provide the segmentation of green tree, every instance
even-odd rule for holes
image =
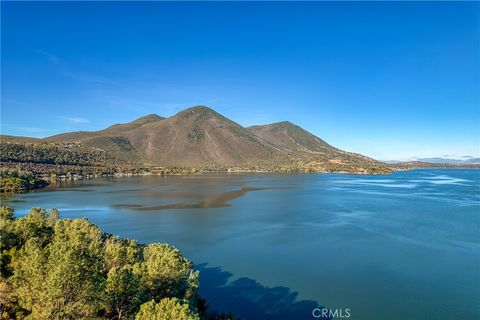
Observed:
[[[11,258],[15,253],[18,242],[18,238],[15,232],[14,225],[15,224],[14,217],[14,210],[6,206],[0,206],[0,269],[2,277],[6,277],[11,275],[12,271],[10,264]]]
[[[141,287],[139,275],[132,266],[127,265],[122,267],[114,267],[108,271],[105,292],[106,292],[107,314],[116,319],[128,319],[135,315],[139,305],[146,300],[146,295]]]
[[[58,211],[33,208],[26,216],[15,220],[13,209],[0,207],[1,274],[0,279],[0,318],[11,319],[133,319],[138,312],[139,319],[198,319],[200,311],[202,316],[208,318],[206,310],[199,301],[203,301],[198,295],[198,272],[192,270],[192,263],[183,257],[179,250],[168,245],[156,243],[145,246],[128,239],[122,239],[115,236],[102,234],[99,228],[85,220],[61,220]]]
[[[158,303],[152,301],[145,303],[141,305],[140,310],[135,316],[135,320],[173,320],[171,319],[180,320],[199,320],[200,318],[197,312],[191,309],[188,301],[176,298],[164,298]]]
[[[104,256],[105,269],[108,270],[115,267],[121,267],[128,264],[133,265],[141,260],[142,252],[142,247],[139,246],[136,241],[127,239],[119,239],[117,236],[109,235],[105,241]]]
[[[145,247],[143,251],[144,258],[143,269],[143,275],[142,279],[145,286],[152,297],[158,301],[163,298],[168,297],[174,297],[190,299],[195,298],[199,284],[199,273],[192,270],[192,263],[188,260],[184,258],[179,250],[166,244],[153,243]]]
[[[18,296],[16,291],[14,287],[8,282],[4,279],[0,277],[0,319],[23,319],[28,314],[28,310],[21,308],[18,302]]]
[[[47,185],[46,181],[36,178],[32,172],[21,170],[0,168],[0,193],[14,193],[28,190],[36,188],[43,187]]]
[[[31,311],[28,319],[73,319],[88,318],[97,315],[100,309],[104,282],[102,276],[102,239],[100,230],[85,220],[60,220],[55,224],[53,241],[43,249],[38,239],[34,238],[28,240],[20,251],[18,265],[14,271],[13,282],[18,292],[20,306]]]
[[[14,221],[14,209],[10,207],[6,206],[0,206],[0,218],[1,220]]]
[[[59,219],[58,211],[55,209],[48,211],[38,208],[32,208],[27,215],[17,220],[15,224],[16,233],[19,238],[21,245],[30,239],[37,239],[42,247],[43,246],[50,242],[54,232],[53,231],[55,224]]]

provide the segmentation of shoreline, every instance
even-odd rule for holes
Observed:
[[[49,176],[35,175],[40,181],[46,182],[32,188],[14,192],[0,192],[0,200],[22,193],[33,192],[44,189],[50,185],[54,185],[57,183],[70,182],[86,180],[107,179],[128,178],[141,177],[180,176],[223,175],[261,174],[269,175],[274,174],[286,175],[291,174],[338,174],[363,176],[370,175],[385,175],[392,174],[396,172],[401,172],[417,170],[452,169],[480,169],[480,165],[453,165],[445,166],[444,164],[436,166],[435,164],[429,164],[429,166],[419,166],[392,168],[390,172],[373,173],[363,172],[333,171],[290,171],[280,170],[276,171],[272,170],[196,170],[194,173],[186,168],[180,172],[158,173],[160,172],[142,172],[130,173],[120,172],[104,174],[92,174],[82,175],[73,174],[70,176],[61,175],[54,180]],[[1,164],[0,168],[4,168]]]

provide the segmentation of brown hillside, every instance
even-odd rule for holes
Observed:
[[[60,134],[45,138],[45,140],[57,142],[74,141],[82,142],[94,137],[115,136],[121,135],[125,132],[138,128],[146,124],[155,122],[166,119],[155,114],[149,114],[151,115],[144,116],[133,121],[125,124],[116,124],[109,127],[105,129],[98,131],[80,131]]]
[[[183,111],[171,117],[161,121],[145,125],[135,130],[129,131],[126,135],[131,142],[149,162],[168,165],[189,166],[229,166],[249,164],[257,164],[268,160],[276,152],[272,147],[258,140],[253,133],[209,108],[202,106],[198,106]]]
[[[196,106],[180,112],[168,118],[163,118],[153,114],[125,124],[117,124],[100,131],[82,131],[62,134],[42,139],[33,139],[10,137],[6,140],[18,139],[38,143],[44,142],[64,144],[74,142],[97,151],[103,151],[122,162],[181,167],[214,168],[236,168],[240,170],[256,169],[274,171],[287,171],[354,172],[363,173],[389,171],[386,165],[370,158],[338,149],[300,127],[289,122],[283,122],[245,128],[205,106]]]
[[[298,126],[286,121],[281,122],[265,125],[258,125],[247,128],[256,135],[260,139],[269,143],[282,150],[289,152],[297,152],[301,151],[323,152],[327,149],[333,149],[333,147],[323,140],[319,138]]]

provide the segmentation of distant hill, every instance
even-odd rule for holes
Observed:
[[[367,173],[386,172],[390,170],[385,164],[361,155],[340,150],[298,126],[287,121],[277,123],[246,128],[205,106],[196,106],[180,112],[168,118],[164,118],[154,114],[148,115],[125,124],[116,124],[99,131],[82,131],[66,133],[41,139],[33,139],[5,136],[1,142],[32,143],[40,144],[45,143],[64,145],[69,144],[79,145],[103,152],[122,162],[137,163],[166,166],[206,168],[236,168],[242,170],[345,172]]]
[[[281,122],[265,125],[258,125],[247,128],[256,135],[261,140],[267,142],[279,150],[287,152],[324,152],[327,150],[334,149],[333,147],[321,139],[298,126],[287,121]]]
[[[394,170],[406,170],[419,168],[474,168],[476,169],[480,168],[480,164],[476,163],[435,163],[431,162],[413,161],[408,161],[404,162],[389,162],[390,167]]]
[[[458,159],[443,157],[420,158],[415,157],[405,161],[395,160],[390,161],[386,161],[386,163],[397,164],[395,163],[417,162],[435,164],[444,164],[461,165],[480,164],[480,158],[478,158],[471,156],[462,156],[464,157],[459,157]]]
[[[24,143],[37,143],[42,141],[42,139],[30,137],[18,136],[4,135],[0,135],[0,142],[5,142]]]
[[[417,159],[418,161],[425,162],[433,163],[446,164],[480,164],[480,158],[469,157],[465,157],[462,159],[456,159],[448,158],[437,157],[433,158],[421,158]]]
[[[166,118],[154,114],[150,114],[125,124],[115,124],[105,129],[98,131],[80,131],[60,134],[43,139],[44,141],[53,142],[78,142],[84,145],[104,150],[120,160],[136,162],[142,160],[141,155],[126,136],[126,133],[139,128],[147,124],[157,122]]]
[[[68,141],[76,141],[80,142],[88,140],[95,137],[116,136],[135,129],[140,127],[146,124],[155,122],[166,119],[162,117],[155,114],[152,114],[139,118],[131,122],[124,124],[115,124],[105,129],[98,131],[79,131],[60,134],[45,138],[44,140],[49,141],[63,142]]]

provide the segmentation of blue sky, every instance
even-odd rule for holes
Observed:
[[[42,137],[67,131],[100,129],[114,123],[127,122],[150,112],[169,117],[184,108],[199,104],[207,105],[244,126],[290,120],[338,147],[384,160],[415,157],[480,155],[480,95],[480,3],[424,2],[317,3],[253,2],[233,3],[92,2],[70,3],[51,2],[33,3],[2,1],[1,80],[1,133]]]

